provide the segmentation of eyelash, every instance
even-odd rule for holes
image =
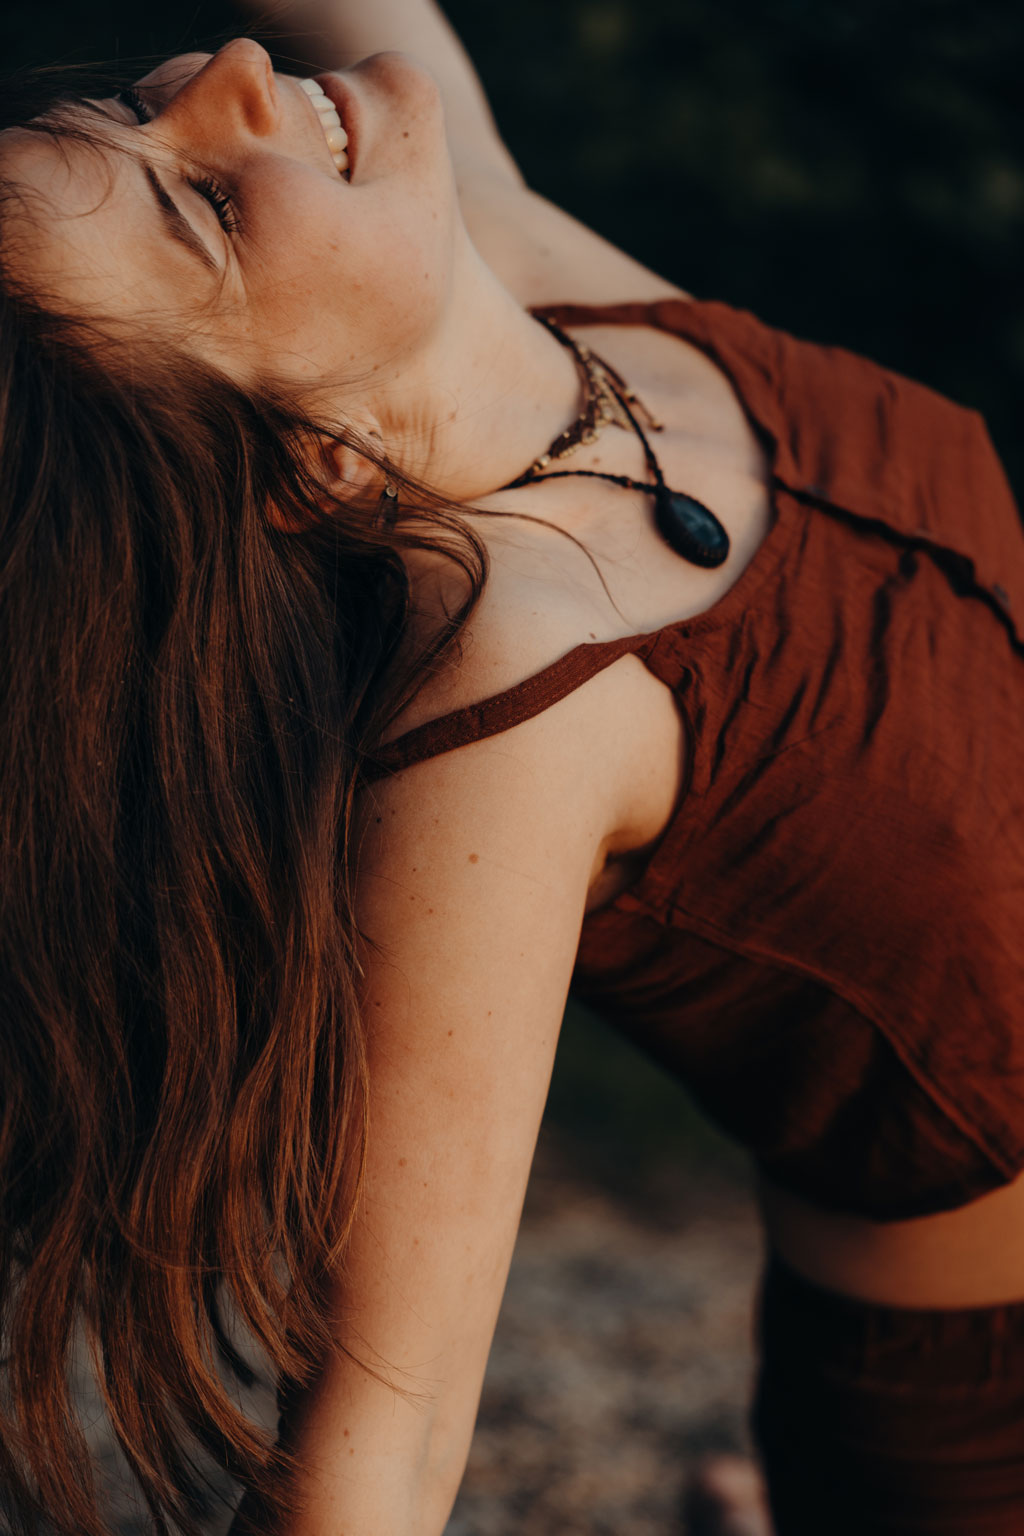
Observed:
[[[212,206],[221,225],[227,232],[234,233],[240,227],[233,199],[211,175],[205,174],[197,177],[185,177],[189,185]],[[129,108],[143,124],[151,122],[154,116],[135,88],[128,87],[118,92],[116,98]]]
[[[209,202],[214,209],[217,217],[224,229],[230,233],[236,232],[239,226],[239,222],[232,198],[215,179],[208,175],[195,178],[187,178],[189,185]]]

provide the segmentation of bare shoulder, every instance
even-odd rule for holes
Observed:
[[[509,773],[542,787],[547,809],[559,820],[558,837],[572,829],[587,842],[595,880],[606,859],[643,846],[656,837],[675,798],[682,746],[678,713],[664,686],[634,655],[626,654],[597,670],[562,699],[498,735],[414,765],[397,776],[454,803],[464,794],[500,794],[508,804]],[[388,732],[389,741],[424,723],[482,701],[530,679],[577,648],[613,638],[624,630],[596,592],[596,582],[579,580],[580,565],[587,557],[553,528],[477,516],[477,529],[484,525],[491,570],[482,595],[461,636],[461,653],[428,679]],[[412,564],[413,593],[424,630],[437,621],[442,601],[450,612],[464,592],[447,563],[429,555]]]
[[[429,720],[487,699],[532,677],[579,646],[611,637],[610,612],[594,595],[594,584],[579,580],[579,571],[587,556],[547,521],[540,526],[525,519],[507,519],[467,511],[465,520],[481,538],[487,551],[489,572],[480,598],[461,632],[456,652],[435,675],[428,676],[415,699],[405,708],[388,733],[389,740]],[[413,615],[409,631],[412,648],[426,641],[445,611],[451,612],[466,595],[465,579],[449,560],[430,552],[414,551],[405,556],[410,575]],[[587,704],[595,691],[578,690],[580,704]]]
[[[595,304],[691,297],[683,289],[656,273],[513,176],[500,174],[491,168],[464,162],[456,166],[461,211],[472,241],[488,265],[524,306],[564,302]]]

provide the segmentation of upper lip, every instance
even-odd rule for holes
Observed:
[[[335,107],[348,140],[347,149],[349,163],[350,181],[356,164],[359,138],[358,109],[354,104],[353,92],[335,74],[327,73],[312,77]]]

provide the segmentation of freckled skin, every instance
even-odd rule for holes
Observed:
[[[33,260],[70,300],[94,312],[148,325],[163,314],[172,325],[189,311],[202,313],[202,347],[244,379],[275,369],[298,381],[368,373],[384,358],[404,383],[436,340],[464,239],[439,92],[430,74],[394,50],[373,55],[340,73],[357,101],[362,138],[353,183],[340,177],[299,77],[276,73],[264,48],[243,37],[212,54],[187,52],[164,61],[137,83],[153,121],[141,125],[130,108],[112,98],[97,102],[110,121],[91,111],[85,119],[106,141],[99,152],[14,129],[2,135],[3,167],[45,195],[33,214]],[[157,168],[168,190],[225,273],[220,292],[163,233],[133,154],[140,152]],[[199,161],[208,165],[234,201],[239,230],[227,235],[208,202],[188,184],[187,171]],[[407,301],[413,271],[423,274],[415,306]]]
[[[311,100],[295,75],[275,72],[268,52],[251,38],[235,38],[213,54],[187,53],[165,61],[135,84],[152,120],[143,121],[112,96],[78,109],[98,141],[93,146],[47,139],[18,127],[0,132],[1,169],[32,193],[19,214],[18,276],[55,294],[61,304],[127,332],[184,345],[248,386],[268,377],[311,389],[317,415],[379,439],[396,467],[457,501],[473,504],[504,484],[551,437],[551,422],[573,418],[580,385],[573,360],[536,321],[469,234],[448,139],[442,92],[430,72],[400,50],[385,50],[329,74],[352,131],[351,181],[339,175]],[[315,452],[315,468],[346,500],[377,505],[380,472],[339,439]],[[163,228],[139,160],[152,164],[219,272],[207,270]],[[230,232],[192,182],[208,170],[232,201],[238,222]]]

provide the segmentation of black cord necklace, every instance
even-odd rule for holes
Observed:
[[[655,419],[613,367],[579,344],[544,313],[533,311],[534,316],[573,354],[583,384],[585,401],[582,413],[523,474],[499,489],[512,490],[540,478],[558,478],[576,475],[600,478],[634,489],[642,490],[654,496],[655,524],[663,540],[686,561],[707,568],[719,567],[728,557],[730,545],[728,533],[716,515],[696,498],[667,487],[658,461],[629,403],[645,414],[651,431],[663,431],[663,424]],[[643,446],[647,462],[655,481],[653,485],[618,474],[587,470],[544,472],[549,464],[575,452],[579,445],[594,443],[599,432],[610,423],[635,431]]]

